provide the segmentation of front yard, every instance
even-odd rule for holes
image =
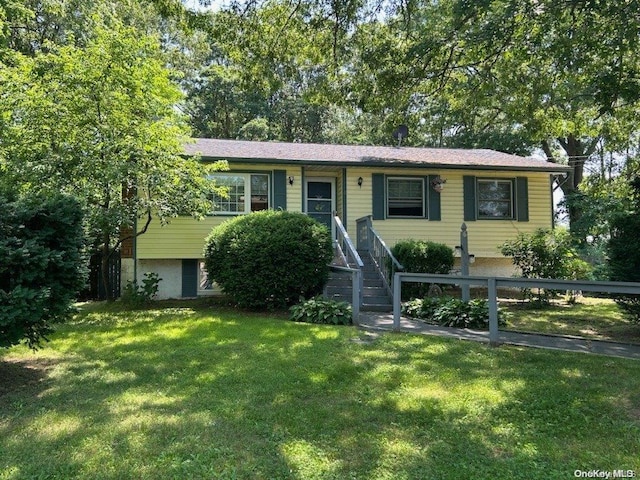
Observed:
[[[276,315],[255,314],[198,303],[160,303],[152,309],[128,313],[117,306],[87,305],[71,324],[62,326],[47,345],[35,354],[21,347],[0,353],[0,479],[54,478],[149,479],[217,478],[262,479],[345,479],[574,478],[575,470],[640,470],[640,361],[509,347],[494,349],[476,343],[404,334],[367,335],[355,328],[296,324]]]
[[[613,300],[594,297],[579,297],[578,303],[572,305],[563,300],[554,300],[550,306],[541,307],[514,300],[502,300],[499,306],[510,313],[506,329],[511,330],[550,334],[579,336],[592,339],[614,341],[628,343],[640,344],[640,326],[625,318],[620,310]]]

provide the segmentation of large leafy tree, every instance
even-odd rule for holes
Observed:
[[[308,3],[266,2],[260,5],[252,4],[243,9],[236,6],[219,11],[212,16],[212,26],[209,33],[213,48],[208,62],[194,79],[187,84],[188,98],[187,107],[195,133],[199,135],[229,138],[256,138],[295,141],[323,141],[323,127],[328,108],[323,92],[327,83],[330,64],[327,49],[331,47],[329,34],[310,19]]]
[[[543,0],[532,2],[505,0],[470,2],[463,0],[445,0],[437,2],[403,2],[395,5],[390,17],[378,19],[358,29],[354,36],[357,51],[350,89],[357,93],[357,100],[364,109],[382,111],[390,106],[404,114],[413,125],[423,124],[424,139],[430,143],[470,146],[482,145],[523,154],[537,146],[551,161],[568,163],[572,168],[571,177],[561,185],[566,195],[574,192],[583,180],[585,165],[599,149],[624,149],[637,124],[640,94],[640,57],[639,53],[640,5],[636,0],[621,3],[576,1],[560,2]],[[569,214],[574,222],[580,218],[580,208],[572,207]]]
[[[37,52],[32,58],[24,58],[6,75],[13,75],[12,81],[2,92],[5,105],[4,141],[0,146],[4,153],[0,167],[3,176],[26,192],[68,192],[82,199],[87,212],[88,230],[93,245],[102,250],[104,264],[123,239],[121,231],[135,236],[144,233],[154,215],[164,222],[179,214],[203,215],[209,208],[205,167],[195,160],[181,155],[188,131],[175,106],[182,95],[165,66],[157,37],[143,34],[113,17],[93,17],[97,26],[83,47],[52,45],[48,52]]]

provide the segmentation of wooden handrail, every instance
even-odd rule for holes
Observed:
[[[350,256],[352,262],[360,269],[364,268],[364,264],[339,217],[336,214],[333,218],[333,221],[336,228],[337,241],[340,246],[343,253],[347,258],[348,261]]]

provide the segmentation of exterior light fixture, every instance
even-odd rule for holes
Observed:
[[[361,188],[363,183],[363,179],[360,175],[360,177],[358,177],[357,183],[360,188]]]
[[[294,181],[294,177],[289,175],[288,180],[289,185],[293,185]]]
[[[443,190],[446,179],[441,178],[440,176],[436,176],[431,182],[431,185],[434,190],[439,193]]]

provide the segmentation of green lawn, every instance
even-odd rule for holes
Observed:
[[[507,325],[506,329],[511,330],[551,334],[580,336],[586,338],[640,344],[640,325],[636,324],[625,318],[613,300],[590,297],[580,297],[574,306],[563,300],[553,301],[551,305],[543,308],[514,300],[510,301],[504,300],[500,302],[500,306],[504,311],[509,312]]]
[[[91,305],[72,323],[61,327],[44,349],[35,353],[16,347],[0,354],[0,479],[130,479],[176,479],[199,478],[250,479],[574,479],[574,470],[640,469],[640,361],[510,347],[491,349],[482,344],[406,334],[366,335],[355,328],[296,324],[281,317],[253,314],[196,303],[161,304],[149,311],[129,312]]]

